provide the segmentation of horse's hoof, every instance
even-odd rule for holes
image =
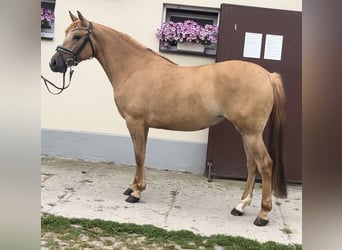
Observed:
[[[257,217],[254,222],[254,225],[259,226],[266,226],[267,225],[269,221],[267,220],[265,220],[259,217]]]
[[[133,190],[129,188],[122,194],[126,195],[130,195],[133,191]]]
[[[126,202],[133,203],[135,203],[139,201],[140,199],[141,198],[137,198],[135,197],[130,195],[126,200]]]
[[[244,213],[240,211],[234,208],[234,209],[231,210],[231,214],[235,216],[242,216],[243,214]]]

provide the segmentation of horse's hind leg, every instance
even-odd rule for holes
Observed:
[[[245,189],[240,202],[231,212],[231,214],[235,216],[239,216],[243,215],[244,211],[244,208],[249,205],[250,205],[252,199],[252,195],[255,181],[257,168],[256,164],[245,143],[243,143],[246,156],[247,160],[247,165],[248,175],[245,187]]]
[[[262,178],[262,194],[261,209],[259,212],[258,216],[254,222],[255,225],[260,226],[265,226],[268,222],[268,214],[272,208],[272,199],[271,195],[272,189],[272,160],[269,155],[263,141],[261,132],[256,134],[244,135],[243,139],[247,149],[250,155],[253,159],[257,166],[257,168]]]
[[[136,162],[136,173],[133,182],[129,186],[129,188],[123,193],[130,196],[126,200],[127,202],[134,203],[140,200],[140,193],[146,189],[146,185],[144,165],[146,149],[146,145],[148,132],[148,127],[145,126],[143,122],[138,120],[126,119],[127,126],[131,136],[134,147],[135,156]]]

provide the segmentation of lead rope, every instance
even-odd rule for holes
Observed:
[[[45,85],[50,94],[57,95],[61,93],[70,86],[71,81],[74,71],[71,66],[69,72],[69,81],[67,85],[65,85],[65,76],[66,72],[63,73],[63,83],[62,87],[59,87],[50,81],[42,75],[41,74],[41,79],[43,79]],[[54,92],[50,90],[50,88],[48,84],[49,84],[58,90],[59,90],[58,92]]]

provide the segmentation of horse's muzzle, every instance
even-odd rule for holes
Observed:
[[[50,68],[53,72],[56,72],[65,73],[67,69],[67,67],[64,60],[59,53],[57,53],[52,56],[52,57],[49,64]]]

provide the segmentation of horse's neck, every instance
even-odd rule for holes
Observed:
[[[96,57],[102,66],[112,84],[114,88],[119,87],[120,83],[124,82],[136,69],[142,66],[148,62],[151,58],[151,53],[143,46],[128,36],[122,33],[101,25],[97,25],[98,29],[95,36],[96,38]]]

